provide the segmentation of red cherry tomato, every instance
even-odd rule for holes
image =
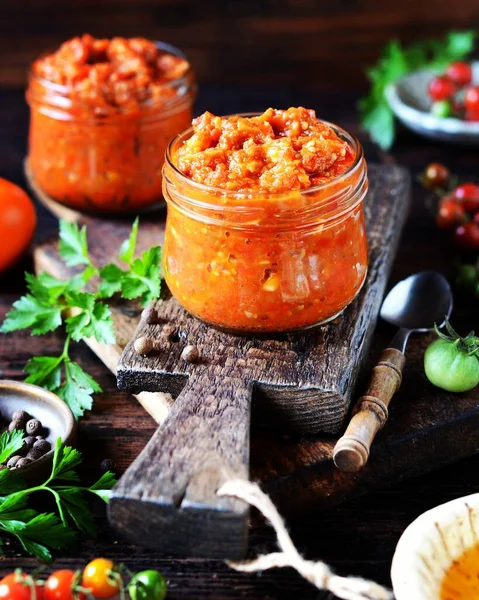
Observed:
[[[464,104],[467,112],[477,114],[479,111],[479,86],[471,86],[466,89],[464,97]]]
[[[454,198],[458,200],[466,212],[474,212],[479,210],[479,186],[473,183],[464,183],[456,188],[453,192]]]
[[[49,576],[45,583],[44,590],[44,596],[45,600],[85,600],[86,596],[78,591],[79,583],[79,572],[68,570],[58,570]]]
[[[447,77],[443,76],[439,76],[432,79],[429,83],[428,87],[428,91],[430,98],[434,101],[448,100],[455,94],[456,88],[452,81],[450,81]]]
[[[474,214],[473,222],[479,226],[479,212],[476,212],[475,216]]]
[[[26,193],[20,188],[14,184],[4,179],[0,179],[0,272],[7,269],[15,263],[25,251],[30,243],[34,233],[36,225],[36,215],[34,205]]]
[[[121,575],[116,569],[114,563],[110,560],[102,558],[97,558],[90,562],[84,569],[82,583],[82,587],[90,590],[91,594],[96,598],[106,599],[111,598],[118,594],[121,587]]]
[[[451,63],[446,70],[446,76],[455,84],[460,87],[470,84],[472,79],[472,69],[470,65],[466,63],[461,61]]]
[[[458,244],[459,245],[464,248],[474,250],[479,250],[479,225],[475,222],[469,222],[459,226],[455,231],[455,239]]]
[[[442,229],[450,229],[455,227],[465,221],[465,213],[463,207],[455,200],[451,198],[445,198],[440,205],[436,220],[437,225]]]
[[[33,586],[35,587],[36,599],[39,600],[43,600],[43,590],[41,586],[35,585],[32,577],[24,573],[16,572],[8,575],[0,581],[0,599],[5,600],[30,600],[33,596]]]
[[[465,120],[469,122],[475,122],[479,121],[479,109],[472,111],[471,110],[467,110],[465,114]]]
[[[424,171],[423,176],[423,182],[428,188],[432,189],[445,186],[448,180],[450,175],[449,171],[443,164],[439,163],[430,163]]]

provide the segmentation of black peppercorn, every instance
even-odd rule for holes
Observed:
[[[17,463],[22,457],[19,455],[15,455],[8,460],[7,464],[7,468],[12,469],[16,467]]]
[[[18,410],[13,413],[12,417],[12,421],[17,421],[15,420],[21,421],[25,423],[32,418],[26,411],[20,410]]]
[[[34,436],[38,434],[41,430],[42,426],[41,422],[37,419],[31,419],[26,423],[25,428],[26,433],[30,436]]]
[[[15,430],[24,430],[25,424],[23,421],[19,420],[12,420],[9,425],[8,427],[8,431],[11,432]]]
[[[43,455],[50,451],[51,447],[50,443],[46,440],[45,439],[41,439],[34,442],[33,449],[41,452],[41,455]]]

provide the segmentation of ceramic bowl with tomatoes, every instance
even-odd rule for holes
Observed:
[[[475,145],[479,145],[479,62],[453,62],[441,73],[425,70],[412,73],[389,85],[385,92],[386,98],[393,112],[405,126],[426,138],[452,143]]]

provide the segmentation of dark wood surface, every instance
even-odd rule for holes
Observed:
[[[379,49],[394,36],[410,43],[419,37],[440,35],[451,29],[469,29],[479,25],[479,4],[474,0],[404,0],[400,2],[377,0],[243,0],[98,0],[2,0],[0,7],[0,85],[19,85],[24,84],[29,63],[46,49],[54,48],[70,37],[87,32],[97,36],[144,36],[169,42],[181,47],[188,55],[202,83],[215,84],[236,84],[240,79],[243,84],[280,85],[290,89],[298,86],[325,91],[332,89],[354,90],[364,85],[363,68],[376,60]]]
[[[298,547],[309,558],[320,558],[331,564],[338,572],[367,576],[387,585],[391,558],[399,536],[408,523],[426,509],[453,498],[479,490],[479,457],[466,459],[432,474],[390,487],[384,482],[384,490],[305,517],[298,513],[290,522],[290,531]],[[104,526],[98,540],[82,539],[77,547],[59,557],[57,565],[77,567],[94,555],[107,555],[125,562],[131,569],[153,567],[162,569],[170,582],[170,598],[251,598],[318,598],[318,593],[290,570],[267,572],[260,576],[237,574],[218,561],[208,560],[176,559],[128,545]],[[117,464],[117,472],[122,473],[149,440],[155,429],[155,423],[129,395],[116,389],[115,379],[84,345],[79,344],[74,351],[79,362],[99,380],[105,391],[97,398],[95,411],[80,423],[79,446],[88,458],[89,470],[94,472],[103,458],[112,456]],[[204,87],[197,110],[206,108],[223,113],[275,105],[303,104],[317,108],[320,115],[333,120],[350,129],[355,125],[354,94],[328,94],[316,96],[300,90],[289,92],[282,88],[255,89],[226,87]],[[407,223],[391,280],[395,282],[416,270],[436,267],[451,277],[456,254],[448,236],[436,230],[425,203],[425,194],[416,187],[410,217]],[[2,135],[0,139],[1,175],[23,184],[22,166],[26,143],[27,115],[22,91],[0,92]],[[431,160],[442,160],[463,175],[478,173],[479,157],[475,150],[431,144],[401,130],[393,158],[416,172]],[[38,339],[20,334],[0,337],[0,367],[5,377],[21,379],[24,363],[34,354],[60,352],[63,338],[59,333]],[[31,262],[26,258],[18,267],[0,278],[0,319],[23,290],[23,269],[32,269]],[[472,300],[457,295],[453,321],[463,330],[479,325],[479,317]],[[250,533],[250,554],[266,552],[275,548],[272,532],[268,527],[256,527]],[[0,561],[0,573],[19,566],[34,568],[37,561],[17,556],[14,547],[7,547],[7,557]],[[379,325],[370,360],[375,360],[391,335],[389,327]],[[39,208],[39,236],[52,233],[56,230],[55,219]],[[274,455],[268,447],[257,446],[257,437],[253,431],[252,452],[274,461]],[[410,381],[410,408],[414,406],[415,383]],[[367,155],[370,160],[381,158],[375,150],[368,146]],[[272,443],[287,444],[288,440],[277,437]],[[398,410],[408,411],[408,404],[404,403]],[[454,458],[454,447],[451,443],[451,462]],[[304,448],[304,458],[308,459],[308,447]]]

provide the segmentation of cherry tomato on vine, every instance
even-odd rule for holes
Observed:
[[[133,577],[128,587],[129,594],[132,600],[164,600],[167,590],[167,584],[165,579],[162,574],[154,570],[147,570],[138,573]]]
[[[1,241],[0,248],[0,272],[12,266],[20,257],[25,251],[30,243],[34,233],[36,225],[36,215],[33,203],[28,196],[21,188],[10,182],[4,179],[0,178],[0,237]]]
[[[453,192],[453,196],[460,202],[464,209],[468,212],[474,212],[479,210],[479,186],[473,183],[465,183],[455,188]]]
[[[434,102],[439,101],[448,100],[454,96],[456,89],[455,85],[447,77],[443,76],[439,76],[433,78],[429,83],[428,88],[428,92],[430,97]]]
[[[44,596],[45,600],[85,600],[86,596],[79,591],[80,573],[70,570],[57,570],[49,576],[44,585]]]
[[[423,175],[423,182],[428,188],[432,189],[445,186],[449,180],[450,174],[449,170],[443,164],[439,163],[430,163],[425,169]]]
[[[479,86],[471,86],[467,88],[464,97],[464,103],[466,111],[477,114],[479,110]]]
[[[436,217],[436,224],[442,229],[451,229],[464,222],[465,220],[465,212],[462,206],[458,202],[451,198],[447,198],[441,201],[438,213]]]
[[[471,66],[467,63],[461,61],[457,61],[452,63],[447,67],[446,71],[446,75],[448,78],[450,80],[458,86],[462,87],[471,83],[472,79],[472,70]]]
[[[32,577],[19,571],[17,571],[8,575],[1,580],[0,581],[0,599],[5,600],[30,600],[34,597],[33,592],[34,587],[36,600],[42,600],[44,599],[42,586],[36,585]]]
[[[459,226],[455,231],[455,240],[457,244],[466,249],[475,250],[479,250],[479,225],[475,222],[469,222]]]
[[[104,558],[97,558],[90,562],[85,568],[83,572],[82,587],[88,589],[95,598],[106,599],[114,597],[120,590],[122,586],[122,577],[112,561]]]

